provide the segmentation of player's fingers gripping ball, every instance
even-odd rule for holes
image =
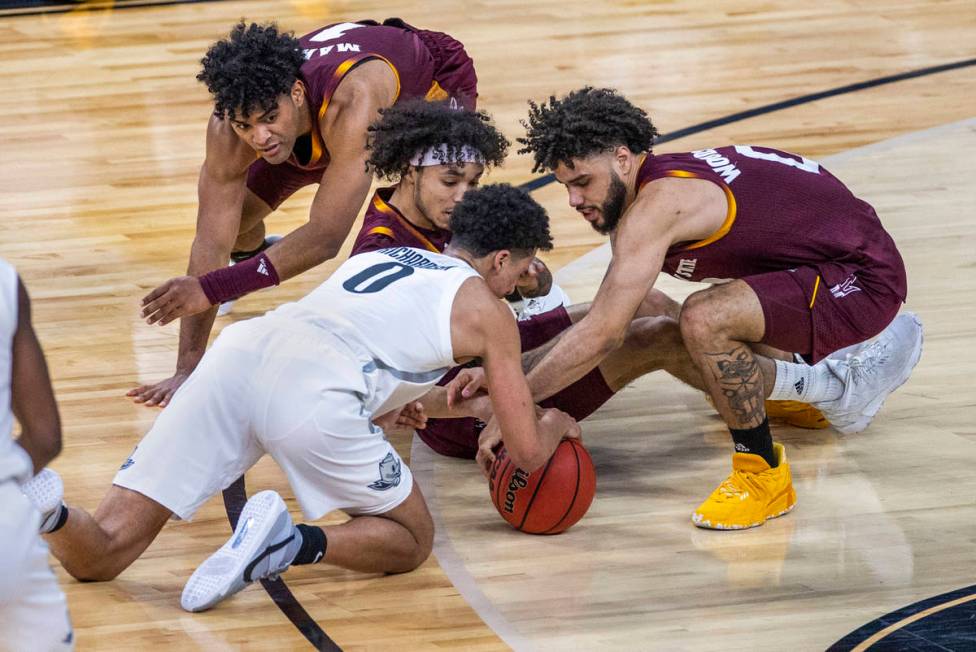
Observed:
[[[547,464],[530,474],[515,466],[503,445],[498,451],[489,476],[489,489],[492,500],[499,513],[510,525],[523,532],[534,534],[556,534],[564,531],[580,520],[588,510],[595,494],[596,484],[595,468],[587,449],[577,440],[562,440]]]

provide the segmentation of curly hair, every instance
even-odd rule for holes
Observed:
[[[561,162],[572,168],[572,159],[581,158],[622,145],[634,152],[650,151],[654,138],[659,134],[645,112],[632,104],[614,90],[583,87],[558,100],[552,95],[547,102],[540,105],[530,100],[529,120],[520,122],[526,129],[526,137],[516,139],[525,147],[518,150],[518,154],[531,153],[534,157],[533,172],[555,169]]]
[[[537,250],[548,250],[552,248],[552,239],[549,229],[549,218],[544,208],[540,205],[525,191],[507,184],[492,184],[468,191],[454,208],[449,226],[453,234],[451,245],[459,247],[480,257],[502,249],[519,251],[528,253]]]
[[[214,115],[222,118],[237,115],[246,119],[254,110],[267,111],[276,106],[279,96],[289,92],[305,59],[299,40],[290,33],[281,33],[274,23],[263,25],[252,23],[248,25],[242,20],[231,31],[228,38],[214,43],[200,62],[203,67],[196,79],[206,84],[215,101]]]
[[[429,102],[421,99],[400,102],[382,111],[380,119],[368,127],[368,155],[367,168],[381,178],[397,181],[407,172],[415,155],[446,144],[447,157],[442,163],[459,163],[464,145],[473,148],[483,155],[486,167],[501,165],[511,144],[491,122],[491,117],[482,112],[452,109],[445,104]]]

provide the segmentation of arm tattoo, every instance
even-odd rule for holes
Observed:
[[[750,349],[741,345],[727,352],[705,353],[714,377],[717,381],[732,411],[742,427],[754,427],[756,420],[760,421],[764,412],[764,391],[763,378],[759,365]]]

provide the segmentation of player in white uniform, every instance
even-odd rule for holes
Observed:
[[[37,533],[41,515],[21,491],[21,486],[58,454],[61,444],[60,421],[43,354],[32,327],[28,296],[13,267],[0,258],[0,650],[73,650],[73,635],[65,599],[48,564],[47,547]],[[21,436],[15,441],[11,438],[15,414],[21,426]]]
[[[444,254],[401,247],[354,256],[309,296],[257,318],[227,327],[119,472],[94,517],[73,506],[63,526],[47,536],[54,553],[73,577],[99,581],[113,578],[141,554],[172,515],[188,520],[206,499],[229,485],[267,452],[282,467],[307,519],[318,519],[331,510],[343,509],[354,517],[345,524],[321,527],[293,524],[281,498],[273,491],[260,492],[247,501],[232,539],[194,573],[183,592],[182,607],[192,611],[204,610],[259,578],[275,575],[294,564],[325,562],[364,572],[406,572],[425,561],[432,546],[433,524],[420,491],[376,421],[419,399],[428,416],[464,416],[474,413],[470,404],[448,409],[444,388],[433,386],[451,366],[481,357],[492,388],[491,404],[514,462],[526,470],[541,467],[564,436],[579,437],[576,421],[558,410],[536,411],[523,374],[515,319],[499,298],[511,292],[537,250],[551,247],[547,214],[525,192],[508,186],[490,186],[469,192],[453,212],[454,238]]]

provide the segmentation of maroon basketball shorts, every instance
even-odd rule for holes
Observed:
[[[866,340],[880,333],[896,316],[903,301],[905,287],[892,288],[863,267],[830,263],[817,268],[803,267],[741,278],[758,296],[765,320],[765,332],[762,343],[784,351],[800,354],[813,365],[833,352]]]
[[[478,437],[485,424],[474,418],[455,419],[429,419],[427,428],[417,431],[421,439],[436,452],[447,456],[474,459],[478,448]],[[613,394],[599,368],[595,368],[579,380],[539,404],[544,407],[555,407],[566,412],[578,420],[584,419],[605,403]],[[572,323],[564,307],[560,307],[518,323],[523,351],[529,351],[543,344],[568,328]],[[445,384],[457,374],[459,367],[449,373],[440,383]]]
[[[468,110],[475,110],[477,97],[477,78],[473,61],[468,55],[460,42],[445,33],[417,29],[416,34],[431,53],[435,63],[434,80],[447,95],[452,104]]]

